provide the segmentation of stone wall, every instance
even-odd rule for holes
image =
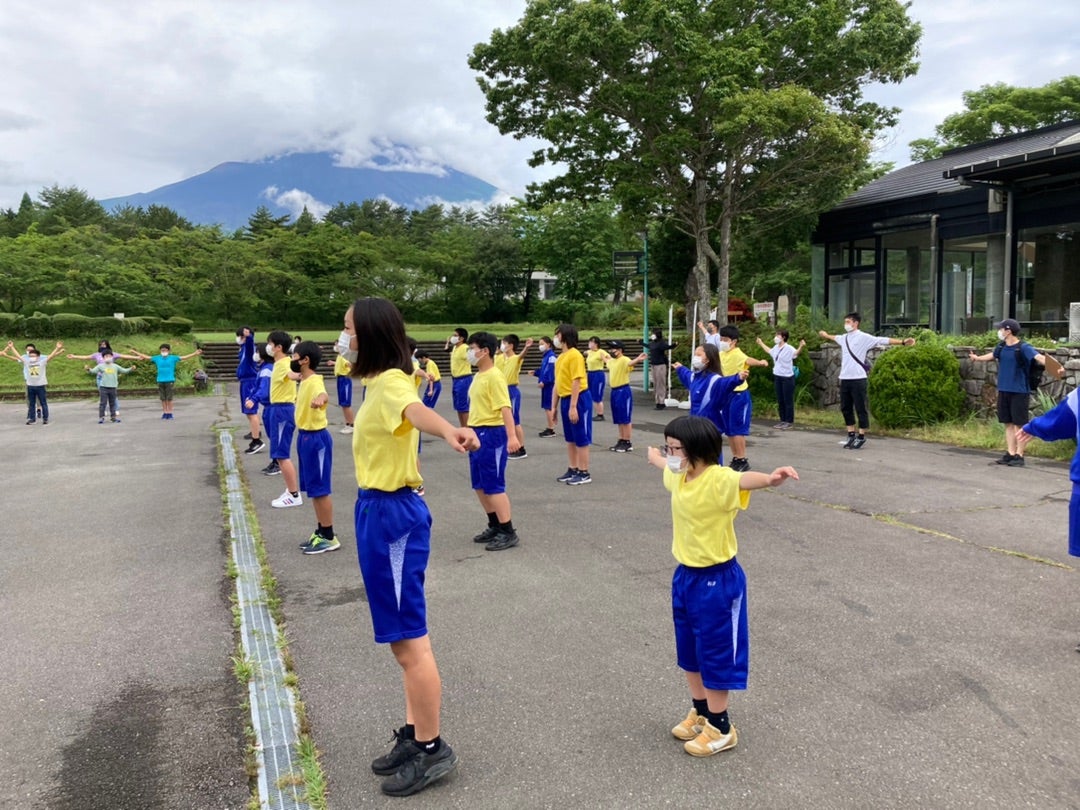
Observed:
[[[952,348],[960,364],[961,385],[966,391],[968,407],[981,415],[993,415],[996,403],[997,361],[973,362],[967,358],[973,347],[957,346]],[[812,385],[815,398],[820,407],[839,407],[839,377],[841,350],[839,346],[831,342],[826,344],[819,350],[807,353],[814,364],[815,372]],[[1064,380],[1053,380],[1044,374],[1040,391],[1058,401],[1074,389],[1080,381],[1080,348],[1059,348],[1050,352],[1065,368]],[[882,352],[903,350],[902,347],[872,349],[867,359],[871,367]]]

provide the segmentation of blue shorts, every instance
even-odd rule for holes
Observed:
[[[441,381],[437,381],[432,384],[432,393],[427,395],[427,386],[423,387],[424,394],[422,398],[422,403],[429,408],[434,408],[440,396],[442,388]]]
[[[293,403],[272,403],[264,408],[263,415],[264,427],[270,443],[270,458],[276,460],[289,459],[295,426],[294,416],[295,412],[295,407]]]
[[[350,375],[338,375],[336,378],[336,385],[338,406],[344,408],[352,406],[353,386],[353,381]]]
[[[752,404],[749,390],[732,393],[724,406],[722,414],[723,433],[728,436],[749,436],[752,413]]]
[[[594,404],[598,403],[602,404],[603,397],[607,381],[605,371],[587,371],[587,384],[589,392]]]
[[[241,412],[246,415],[258,414],[259,403],[258,396],[259,382],[257,377],[252,378],[244,378],[239,380],[239,391],[241,403]],[[250,408],[245,404],[249,400],[253,403]]]
[[[509,395],[513,417],[514,425],[520,425],[521,393],[518,384],[508,386]]]
[[[469,411],[469,389],[473,379],[470,374],[469,376],[462,376],[453,378],[452,389],[453,406],[455,411],[459,413],[464,413]]]
[[[359,489],[354,514],[358,556],[376,643],[388,643],[427,636],[424,582],[430,547],[431,516],[424,499],[408,487],[392,492]]]
[[[705,568],[691,568],[680,564],[675,570],[672,581],[672,605],[678,666],[685,671],[700,673],[704,687],[713,690],[741,690],[747,688],[749,655],[749,642],[745,576],[736,559]]]
[[[553,383],[549,383],[540,388],[540,400],[542,410],[548,411],[552,409],[553,405],[553,394],[554,392]]]
[[[576,424],[572,424],[568,416],[571,401],[569,396],[560,398],[560,408],[563,425],[564,436],[567,443],[572,443],[578,447],[589,447],[592,442],[592,417],[593,403],[588,391],[584,390],[579,393],[577,408],[579,418]]]
[[[297,434],[297,445],[299,488],[312,499],[332,495],[332,480],[333,440],[327,428],[315,431],[299,430]]]
[[[1069,509],[1069,524],[1068,551],[1070,555],[1080,557],[1080,484],[1073,483],[1072,488],[1072,492]]]
[[[631,387],[628,383],[627,385],[612,388],[610,395],[610,411],[613,424],[630,424],[632,420],[633,402],[633,395]]]
[[[492,495],[505,493],[505,473],[507,461],[507,435],[505,426],[473,427],[480,442],[480,448],[469,453],[469,462],[472,488],[488,495]]]

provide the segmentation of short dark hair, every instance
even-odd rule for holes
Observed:
[[[418,344],[416,340],[411,336],[407,336],[407,342],[409,346],[411,353],[417,351]]]
[[[789,331],[786,329],[780,329],[775,331],[775,334],[779,334],[786,343],[789,339]]]
[[[112,357],[115,353],[110,349],[105,348],[100,353],[103,359],[107,356]]]
[[[712,325],[718,328],[719,330],[720,325],[719,321],[715,319],[710,319],[707,323]]]
[[[503,341],[512,346],[515,352],[517,351],[520,345],[520,339],[517,334],[510,333],[512,334],[505,335],[502,339]]]
[[[292,344],[292,339],[288,333],[282,330],[273,330],[267,337],[267,344],[279,347],[283,350],[287,349]]]
[[[664,438],[672,438],[681,442],[685,456],[689,465],[694,465],[700,462],[710,465],[718,465],[722,452],[722,437],[719,431],[711,421],[703,417],[686,415],[678,417],[667,424],[664,430]]]
[[[590,343],[595,343],[599,348],[601,345],[601,340],[598,336],[594,336],[590,337],[588,341]]]
[[[167,343],[163,343],[159,345],[159,350],[161,349],[165,349],[171,352],[171,345]]]
[[[294,349],[294,354],[298,354],[300,358],[308,358],[310,366],[313,370],[318,368],[322,359],[322,354],[321,349],[317,343],[313,341],[303,341]]]
[[[273,354],[266,352],[266,343],[260,343],[256,345],[256,352],[263,363],[269,363],[273,362]]]
[[[430,355],[429,350],[421,347],[416,350],[415,356],[417,360],[425,360],[430,359]]]
[[[721,337],[725,337],[734,340],[738,340],[740,336],[739,330],[735,325],[728,325],[722,326],[719,333]]]
[[[577,348],[579,337],[578,330],[573,324],[567,323],[561,323],[556,329],[556,334],[561,336],[564,348]]]
[[[32,350],[38,351],[37,350],[36,344],[32,343],[29,343],[25,344],[24,350],[28,352]]]
[[[469,336],[467,341],[468,345],[483,349],[487,349],[491,357],[494,358],[498,343],[494,334],[484,331],[480,331],[474,333]]]
[[[399,309],[391,302],[385,298],[368,297],[355,300],[352,307],[358,350],[357,360],[352,365],[350,376],[361,378],[370,377],[391,369],[399,370],[412,376],[414,368],[406,334],[404,321]]]
[[[845,319],[861,324],[861,316],[856,310],[845,315]]]
[[[453,331],[463,340],[467,340],[469,333],[467,329],[463,327],[458,327]]]
[[[719,349],[712,343],[701,343],[701,348],[706,357],[706,370],[710,371],[716,374],[722,374],[722,368]]]
[[[549,347],[553,345],[553,341],[551,337],[546,335],[543,335],[538,338],[538,343],[542,341],[543,342],[547,343]]]

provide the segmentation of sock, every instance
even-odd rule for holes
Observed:
[[[856,434],[853,432],[849,431],[848,434],[849,439],[852,438],[854,438]]]
[[[333,525],[325,526],[325,527],[319,524],[316,533],[320,536],[327,540],[332,540],[334,537]]]
[[[699,716],[700,717],[708,717],[708,709],[707,700],[703,699],[692,699],[693,707]]]
[[[413,742],[416,747],[428,755],[438,752],[441,747],[441,737],[437,736],[432,741],[421,741],[414,738]]]
[[[727,710],[717,713],[709,711],[707,715],[709,723],[719,730],[723,734],[729,734],[731,726]]]
[[[406,739],[411,740],[415,740],[415,728],[413,724],[406,723],[404,727],[404,735]]]
[[[499,523],[498,525],[501,531],[511,535],[514,531],[512,520],[505,523]]]
[[[489,528],[494,528],[500,525],[495,512],[487,513],[488,520],[488,524]]]
[[[293,491],[295,492],[290,492],[290,495],[293,497],[297,497],[299,496],[299,492],[297,491]]]

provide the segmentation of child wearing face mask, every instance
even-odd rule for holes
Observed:
[[[323,377],[317,370],[322,358],[320,346],[312,341],[301,341],[296,347],[291,357],[290,370],[300,377],[296,395],[295,420],[297,430],[298,486],[313,504],[317,525],[310,538],[299,545],[305,555],[315,555],[338,550],[340,545],[333,528],[332,484],[333,440],[327,428],[326,408],[328,400]]]
[[[98,351],[92,354],[84,355],[67,354],[66,359],[92,360],[95,364],[99,364],[103,362],[103,357],[105,352],[111,353],[114,362],[126,359],[135,359],[135,357],[113,351],[109,341],[105,339],[99,341]],[[117,399],[115,410],[116,417],[119,418],[120,414],[120,409],[118,400]],[[96,383],[100,390],[101,384],[101,378],[99,374]]]
[[[555,427],[557,422],[557,414],[554,408],[555,367],[557,359],[553,346],[552,338],[543,335],[538,342],[541,358],[539,368],[530,373],[538,378],[541,406],[546,418],[546,428],[537,434],[542,438],[556,437]]]
[[[458,415],[459,425],[464,428],[468,424],[469,410],[468,392],[472,379],[472,368],[466,359],[468,331],[464,327],[459,327],[448,337],[444,348],[450,352],[450,368],[452,380],[452,388],[453,406]]]
[[[292,358],[286,352],[290,342],[289,334],[281,330],[275,330],[268,335],[265,350],[273,359],[269,390],[269,405],[264,409],[263,417],[270,446],[271,465],[262,471],[267,475],[283,475],[285,491],[270,503],[273,508],[288,508],[302,505],[296,468],[290,458],[292,442],[295,429],[295,405],[297,397],[297,381],[300,375],[292,370]]]
[[[722,405],[723,433],[728,436],[732,454],[731,467],[737,471],[742,472],[749,470],[750,466],[746,453],[746,438],[749,434],[752,416],[752,403],[748,385],[745,380],[735,388]],[[737,327],[729,324],[721,327],[719,348],[722,373],[725,377],[747,370],[752,366],[768,367],[768,362],[747,356],[738,346],[740,334]]]
[[[607,352],[600,348],[600,339],[597,335],[588,340],[588,349],[585,353],[588,386],[595,410],[594,421],[605,421],[603,397],[607,382],[605,364],[612,358]]]
[[[39,411],[45,426],[49,421],[49,409],[46,392],[47,386],[46,370],[48,362],[63,351],[63,343],[58,341],[50,354],[43,356],[34,344],[25,344],[25,354],[20,355],[14,346],[13,341],[9,341],[0,355],[19,363],[23,366],[24,380],[26,384],[28,408],[26,425],[35,424]]]
[[[747,689],[749,644],[745,575],[736,558],[737,544],[733,526],[738,511],[748,508],[751,490],[778,486],[788,479],[799,480],[793,467],[779,467],[771,473],[739,472],[720,463],[721,434],[709,420],[694,416],[680,416],[664,427],[665,448],[649,447],[648,462],[663,472],[663,484],[671,494],[673,534],[672,552],[678,563],[671,587],[677,665],[684,671],[693,705],[684,719],[672,728],[672,735],[684,742],[684,750],[694,757],[707,757],[737,746],[737,733],[728,716],[730,691]]]
[[[706,418],[722,433],[724,429],[723,408],[733,390],[744,382],[749,372],[744,369],[728,377],[723,376],[719,351],[715,344],[708,343],[697,346],[691,360],[691,370],[676,361],[673,366],[680,381],[690,392],[690,415]],[[721,449],[718,463],[724,463]]]
[[[524,445],[524,434],[520,421],[521,399],[519,384],[521,369],[526,354],[533,344],[532,338],[527,339],[520,354],[516,353],[521,345],[520,338],[515,334],[508,334],[502,338],[498,353],[495,358],[495,366],[503,375],[507,382],[513,415],[516,435],[520,446],[517,451],[509,454],[510,459],[522,459],[527,458],[527,452]]]
[[[774,335],[773,346],[769,347],[758,337],[756,341],[759,347],[768,352],[773,360],[774,388],[777,400],[780,422],[773,427],[780,430],[791,429],[794,421],[794,399],[796,372],[795,360],[805,347],[805,341],[801,340],[798,347],[794,348],[789,345],[789,332],[785,329],[778,329]]]
[[[99,424],[103,424],[107,405],[110,415],[111,423],[120,423],[117,405],[117,392],[120,374],[127,374],[136,369],[135,365],[125,368],[115,363],[112,351],[106,350],[101,352],[102,360],[93,367],[86,366],[87,372],[96,376],[99,393]]]
[[[176,374],[176,368],[179,363],[202,354],[202,349],[197,349],[189,354],[180,356],[172,354],[171,345],[163,342],[159,347],[159,355],[154,357],[142,353],[130,347],[133,356],[141,360],[149,360],[157,367],[157,383],[162,409],[161,420],[173,420],[173,405]]]

